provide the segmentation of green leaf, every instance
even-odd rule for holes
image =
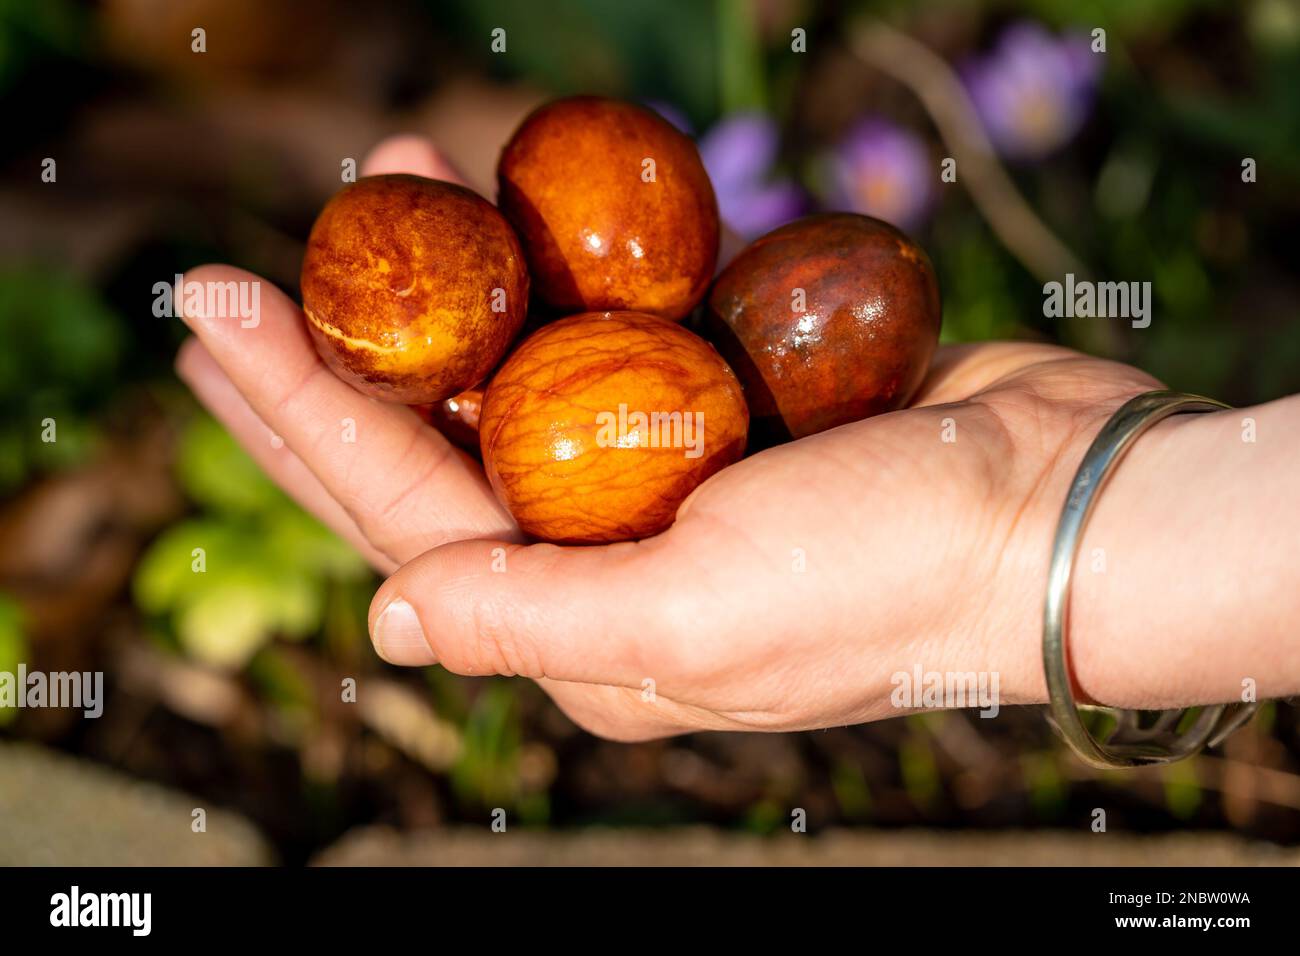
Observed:
[[[765,109],[767,101],[764,66],[755,6],[748,0],[717,0],[719,52],[720,88],[723,114]]]
[[[182,647],[198,660],[222,668],[239,668],[274,635],[300,639],[319,629],[324,611],[325,581],[307,565],[285,560],[268,546],[267,534],[256,525],[242,526],[209,519],[185,522],[166,531],[147,552],[137,569],[134,585],[138,607],[151,614],[170,615]]]
[[[191,520],[172,526],[157,538],[143,556],[136,569],[133,584],[136,605],[149,614],[163,614],[184,601],[186,595],[201,592],[205,586],[201,576],[206,573],[195,570],[195,549],[202,549],[204,564],[208,562],[209,556],[238,555],[238,531],[213,520]]]
[[[343,580],[359,580],[368,574],[368,566],[355,549],[332,531],[298,508],[288,507],[267,516],[266,539],[265,543],[269,556],[288,565],[302,568],[325,577]]]
[[[539,3],[534,0],[435,0],[447,30],[458,32],[458,47],[495,74],[523,77],[531,86],[561,94],[597,92],[626,98],[667,100],[684,109],[699,126],[716,115],[718,43],[714,5],[696,0],[658,0],[654,3],[611,3],[607,0],[568,0],[564,3]],[[507,54],[490,53],[490,32],[498,27],[507,31]],[[533,42],[529,38],[545,35],[548,42]]]
[[[275,636],[296,639],[312,636],[323,626],[330,581],[364,581],[369,571],[355,549],[303,511],[266,478],[255,463],[213,419],[203,415],[193,420],[183,436],[177,465],[181,483],[208,515],[177,524],[158,537],[138,564],[133,584],[137,604],[144,612],[170,620],[180,647],[189,655],[212,666],[229,669],[241,668]]]
[[[846,817],[860,820],[869,818],[872,807],[872,802],[870,786],[860,766],[848,760],[837,760],[831,770],[831,784],[837,803]]]
[[[178,477],[187,494],[200,504],[219,512],[248,515],[284,507],[288,500],[220,424],[209,416],[199,416],[192,421],[183,434],[177,460]]]
[[[33,470],[56,470],[81,463],[95,444],[96,432],[91,421],[112,389],[126,339],[122,323],[94,289],[63,270],[31,265],[0,268],[0,394],[0,493],[18,487]],[[43,441],[43,423],[48,417],[56,422],[57,442]]]
[[[1163,765],[1162,770],[1162,781],[1167,808],[1173,816],[1186,820],[1193,816],[1203,801],[1203,794],[1197,776],[1196,768],[1197,763],[1195,759]]]
[[[324,597],[314,581],[293,569],[275,569],[249,562],[227,572],[219,572],[216,578],[201,589],[186,594],[174,610],[174,620],[181,645],[190,655],[211,666],[229,669],[239,669],[274,636],[303,637],[319,628]]]
[[[521,734],[514,695],[508,685],[494,680],[475,701],[464,729],[463,746],[460,757],[450,774],[453,787],[463,800],[482,806],[513,805],[519,795],[518,760]]]
[[[6,595],[0,594],[0,672],[15,673],[20,663],[27,660],[29,650],[24,631],[21,610],[18,604]],[[17,709],[0,705],[0,726],[12,722],[17,716]]]
[[[6,411],[12,411],[11,400],[26,408],[32,390],[47,389],[62,396],[95,397],[113,374],[125,348],[126,334],[120,319],[104,304],[97,291],[69,273],[40,266],[0,269],[0,333],[6,346],[0,350],[0,396],[5,399]]]
[[[176,624],[182,645],[190,656],[213,667],[234,670],[245,664],[270,636],[267,615],[255,592],[243,591],[237,588],[219,587],[198,595],[179,612]]]

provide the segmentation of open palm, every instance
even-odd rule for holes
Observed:
[[[264,283],[260,323],[253,329],[219,316],[186,315],[195,334],[178,357],[179,373],[276,481],[391,576],[374,600],[370,622],[381,654],[393,663],[442,665],[461,674],[517,674],[537,679],[577,723],[609,737],[635,739],[694,729],[799,729],[852,723],[892,715],[890,676],[901,670],[997,671],[1006,704],[1044,699],[1034,620],[1051,532],[1073,470],[1102,422],[1126,399],[1158,384],[1139,370],[1046,345],[1002,343],[943,347],[912,407],[763,451],[713,476],[684,504],[672,529],[650,540],[579,549],[526,543],[490,488],[479,466],[408,409],[368,400],[334,377],[317,358],[296,304]],[[455,176],[428,143],[403,137],[380,145],[366,165],[367,174],[401,171],[446,178]],[[210,265],[186,275],[186,281],[255,281],[255,276]]]

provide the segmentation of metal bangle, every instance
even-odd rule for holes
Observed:
[[[1058,524],[1052,550],[1045,607],[1042,651],[1049,696],[1049,720],[1078,757],[1093,767],[1111,769],[1177,761],[1199,752],[1203,747],[1216,745],[1250,718],[1258,704],[1228,704],[1169,711],[1118,710],[1081,705],[1076,701],[1068,664],[1066,618],[1074,560],[1098,495],[1121,458],[1144,432],[1167,417],[1180,413],[1213,411],[1231,407],[1211,399],[1169,391],[1153,391],[1135,397],[1118,409],[1097,435],[1075,474]],[[1115,728],[1102,741],[1093,735],[1082,721],[1080,710],[1109,711],[1115,718]]]

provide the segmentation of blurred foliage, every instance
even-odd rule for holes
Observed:
[[[151,546],[137,568],[133,586],[138,606],[147,613],[167,617],[184,651],[211,666],[240,668],[272,637],[303,638],[321,630],[331,585],[367,577],[367,569],[356,551],[289,500],[265,475],[220,425],[207,416],[199,416],[185,429],[177,462],[178,480],[202,513],[169,528]]]
[[[719,83],[719,105],[722,113],[761,110],[767,107],[765,68],[762,55],[755,5],[744,0],[717,0],[719,25],[717,54]]]
[[[991,9],[1035,16],[1055,27],[1090,27],[1103,24],[1110,35],[1121,41],[1129,40],[1139,35],[1163,32],[1176,26],[1179,21],[1198,9],[1207,10],[1219,5],[1218,0],[1144,0],[1140,4],[1129,0],[1029,0],[1015,5],[1003,2],[990,5]]]
[[[1169,810],[1176,818],[1184,820],[1192,818],[1203,801],[1203,792],[1197,780],[1195,764],[1189,760],[1165,765],[1162,771],[1162,779],[1166,803]]]
[[[501,806],[514,806],[519,795],[517,767],[520,745],[520,727],[511,717],[516,703],[511,689],[499,681],[494,681],[478,696],[468,713],[465,723],[462,754],[450,773],[453,789],[463,801],[489,809]]]
[[[714,3],[695,0],[664,0],[654,3],[609,3],[605,0],[568,0],[558,3],[538,3],[533,0],[435,0],[441,12],[450,9],[451,21],[467,39],[467,49],[481,51],[480,66],[495,75],[525,79],[558,93],[583,93],[597,90],[614,95],[668,101],[682,106],[697,124],[716,114],[718,79],[714,64],[718,40]],[[508,55],[491,54],[488,42],[492,29],[505,29]]]
[[[1021,759],[1021,766],[1034,812],[1042,819],[1052,820],[1061,816],[1067,802],[1068,786],[1061,773],[1055,752],[1045,753],[1025,753]]]
[[[67,58],[84,54],[90,33],[91,21],[85,6],[63,0],[44,0],[34,3],[23,0],[0,0],[0,92],[4,91],[35,62],[50,57]]]
[[[870,787],[861,767],[846,761],[838,761],[832,769],[831,783],[839,808],[848,820],[864,821],[869,819],[872,805]]]
[[[520,768],[523,757],[524,730],[520,704],[520,688],[516,682],[500,678],[490,678],[472,685],[441,668],[425,668],[423,672],[436,713],[462,729],[461,749],[449,775],[453,795],[459,804],[475,815],[500,807],[510,809],[524,824],[541,824],[549,818],[551,809],[548,794],[525,787]]]
[[[104,405],[104,395],[114,393],[125,337],[123,325],[92,287],[65,271],[39,266],[8,266],[0,271],[0,388],[0,495],[19,486],[33,473],[70,466],[83,461],[95,438],[91,418]],[[52,441],[43,440],[51,435],[48,421],[53,421]]]
[[[772,799],[761,799],[750,805],[745,814],[743,826],[748,831],[761,834],[772,834],[788,824],[789,820],[787,808],[781,803]]]
[[[899,743],[898,758],[899,769],[905,790],[916,806],[924,810],[934,805],[941,793],[941,779],[932,746],[931,729],[946,719],[943,713],[917,713],[902,718],[908,723],[909,734]]]
[[[27,661],[29,652],[23,626],[21,610],[18,604],[4,594],[0,594],[0,673],[17,674],[18,665]],[[17,708],[0,705],[0,727],[15,720],[18,714]]]
[[[1040,164],[1010,170],[1045,222],[1103,278],[1152,282],[1154,299],[1152,326],[1138,331],[1115,319],[1113,323],[1114,357],[1136,363],[1175,388],[1219,396],[1244,405],[1300,389],[1300,327],[1295,326],[1295,265],[1299,261],[1282,211],[1294,211],[1300,190],[1300,6],[1288,0],[1263,0],[1242,6],[1247,34],[1230,40],[1220,34],[1232,12],[1214,4],[1169,0],[1148,4],[1041,0],[1027,5],[1050,25],[1088,30],[1099,24],[1108,30],[1107,64],[1099,101],[1079,143]],[[1084,325],[1058,325],[1041,317],[1042,288],[1014,261],[959,194],[949,194],[924,240],[939,271],[944,297],[944,340],[969,341],[1037,334],[1079,346]],[[1173,67],[1195,81],[1182,87],[1134,60],[1140,51],[1150,61],[1153,43],[1166,42],[1198,14],[1220,19],[1217,28],[1190,29]],[[1215,75],[1247,68],[1243,55],[1253,69],[1249,87],[1232,90]],[[1241,182],[1241,161],[1252,156],[1262,170],[1257,183]],[[990,10],[1023,17],[1023,10],[999,3]],[[1256,21],[1282,25],[1270,30],[1254,29]]]

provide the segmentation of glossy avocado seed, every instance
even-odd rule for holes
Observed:
[[[322,359],[338,376],[371,397],[407,404],[438,403],[480,383],[498,362],[522,326],[527,308],[529,283],[524,256],[513,230],[498,210],[471,190],[450,183],[409,175],[366,177],[338,192],[324,207],[310,233],[301,276],[303,306],[312,338]]]
[[[833,213],[808,217],[781,227],[751,243],[719,276],[709,297],[706,327],[711,338],[744,383],[757,440],[764,444],[805,436],[903,406],[921,384],[938,341],[941,318],[940,296],[934,271],[924,251],[902,232],[882,221],[855,214]]]
[[[746,442],[748,414],[739,382],[717,352],[704,340],[675,323],[648,314],[623,311],[579,314],[551,323],[522,342],[489,383],[482,406],[480,433],[483,462],[493,488],[524,531],[538,538],[565,543],[595,543],[644,538],[669,528],[681,503],[704,479],[742,457]]]
[[[526,252],[536,295],[556,311],[634,310],[680,320],[703,298],[716,266],[720,225],[713,189],[692,141],[655,113],[633,104],[611,99],[585,96],[552,101],[529,115],[505,147],[498,163],[499,205],[518,232]]]

